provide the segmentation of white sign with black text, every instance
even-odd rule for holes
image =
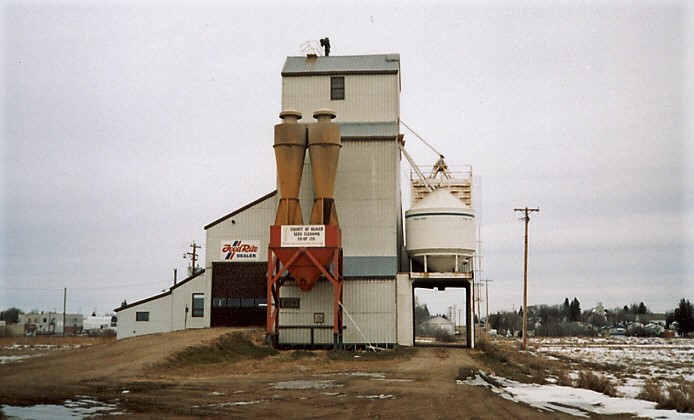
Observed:
[[[325,225],[283,225],[281,233],[281,247],[325,247]]]

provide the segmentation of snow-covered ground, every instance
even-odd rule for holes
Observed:
[[[591,414],[608,415],[630,413],[642,418],[665,419],[694,419],[694,414],[680,413],[673,410],[656,410],[656,403],[628,398],[619,398],[609,397],[593,391],[583,389],[553,385],[524,384],[492,375],[479,374],[472,378],[457,381],[462,384],[488,387],[494,392],[507,399],[528,404],[543,411],[556,412],[561,412],[575,416],[589,418]]]
[[[21,344],[15,343],[13,344],[4,346],[0,346],[0,364],[11,363],[16,363],[28,358],[40,356],[52,351],[64,349],[75,349],[83,346],[79,344],[64,344],[60,345],[52,344]]]
[[[618,397],[610,397],[594,391],[556,385],[524,384],[482,372],[474,377],[459,381],[461,383],[488,387],[505,398],[518,402],[523,402],[545,411],[556,411],[587,418],[590,413],[601,415],[628,413],[647,418],[678,419],[694,419],[694,414],[677,412],[673,410],[657,410],[656,403],[635,399],[647,381],[654,382],[663,389],[672,384],[694,382],[694,340],[688,339],[638,338],[632,337],[612,337],[608,338],[534,338],[528,341],[528,351],[545,358],[565,362],[568,375],[576,379],[580,370],[587,370],[608,378],[617,388]]]
[[[597,371],[607,377],[614,383],[620,396],[635,397],[641,391],[646,380],[657,381],[662,387],[681,381],[694,382],[694,340],[687,339],[640,338],[634,337],[612,337],[608,338],[538,338],[531,340],[530,351],[545,357],[556,358],[567,361],[569,370],[573,367],[579,369],[581,364],[591,364],[594,370],[596,366],[603,371]],[[575,377],[578,371],[569,373]],[[574,367],[572,362],[577,362]]]

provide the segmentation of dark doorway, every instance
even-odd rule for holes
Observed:
[[[265,326],[266,322],[267,292],[267,263],[242,263],[214,262],[212,269],[212,295],[211,326],[236,326],[240,327],[253,326]]]
[[[415,346],[454,346],[471,347],[472,343],[470,319],[471,289],[469,282],[459,280],[454,282],[443,280],[427,279],[413,281],[413,298],[414,342]]]

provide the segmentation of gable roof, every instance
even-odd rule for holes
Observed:
[[[173,286],[168,290],[156,295],[134,302],[118,308],[114,309],[116,313],[120,311],[134,307],[166,296],[171,295],[173,290],[200,276],[206,271],[203,269],[190,276]]]
[[[400,67],[400,54],[381,54],[379,55],[339,56],[317,57],[308,57],[304,56],[296,57],[287,57],[282,72],[282,77],[293,76],[318,75],[343,74],[395,74],[399,73]]]
[[[218,219],[205,226],[204,229],[206,230],[244,211],[272,197],[273,197],[277,194],[277,189],[257,199],[250,203],[249,203]]]

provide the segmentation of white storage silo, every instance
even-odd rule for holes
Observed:
[[[406,249],[409,257],[422,265],[425,272],[472,272],[471,260],[475,249],[475,222],[473,210],[444,188],[435,189],[405,212],[406,224]]]

